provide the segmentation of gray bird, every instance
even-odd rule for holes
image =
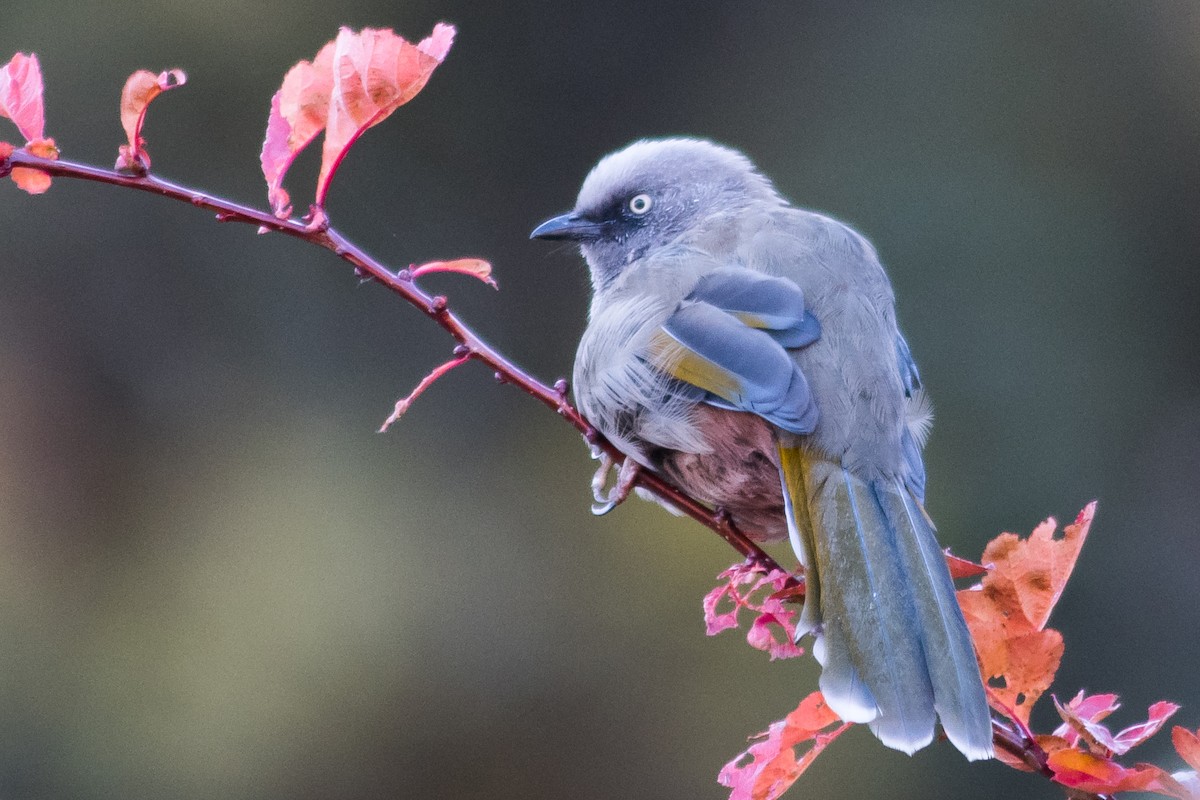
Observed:
[[[932,741],[937,715],[948,738],[970,760],[993,756],[990,716],[976,657],[933,526],[923,507],[926,478],[920,450],[931,419],[915,363],[895,319],[893,290],[873,247],[860,234],[834,219],[790,206],[742,154],[706,141],[672,139],[637,142],[602,159],[585,179],[573,211],[542,223],[532,238],[576,241],[590,269],[593,298],[573,371],[578,407],[635,464],[666,476],[692,495],[726,510],[742,530],[759,542],[789,539],[806,571],[807,593],[796,636],[814,635],[813,653],[822,666],[819,685],[830,707],[845,720],[868,724],[883,744],[910,754]],[[632,472],[625,468],[614,492],[627,491]]]

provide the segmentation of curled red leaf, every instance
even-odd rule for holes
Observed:
[[[410,268],[410,274],[413,279],[422,275],[437,272],[454,272],[472,276],[498,290],[498,286],[492,275],[492,266],[488,261],[477,258],[463,258],[449,261],[434,261]]]
[[[187,79],[185,73],[177,68],[155,74],[147,70],[138,70],[131,74],[123,87],[120,104],[120,119],[127,138],[127,144],[121,145],[115,169],[144,172],[150,165],[150,159],[144,148],[145,143],[141,135],[147,109],[150,103],[163,92],[185,84]]]

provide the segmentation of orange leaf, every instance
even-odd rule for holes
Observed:
[[[1200,771],[1200,730],[1194,733],[1180,726],[1175,726],[1172,731],[1172,740],[1177,751],[1186,763],[1194,770]]]
[[[51,184],[51,177],[43,171],[31,168],[21,167],[14,167],[10,176],[19,188],[31,194],[41,194],[48,190]],[[28,143],[24,149],[28,152],[36,156],[53,160],[57,160],[59,153],[53,139],[38,139]]]
[[[185,84],[187,79],[183,70],[173,69],[155,74],[147,70],[138,70],[131,74],[123,87],[120,103],[120,117],[128,142],[120,149],[115,169],[143,170],[149,166],[149,158],[142,148],[144,141],[140,135],[148,106],[162,92]]]
[[[43,80],[36,54],[16,53],[9,62],[0,69],[0,116],[11,119],[28,143],[44,138]]]
[[[1103,794],[1134,791],[1154,792],[1187,800],[1192,796],[1178,781],[1159,767],[1149,764],[1140,764],[1127,768],[1112,761],[1093,754],[1071,749],[1065,749],[1049,754],[1048,765],[1054,773],[1054,780],[1063,785],[1090,793]]]
[[[1028,539],[1024,540],[1007,532],[989,542],[982,561],[991,567],[980,585],[958,592],[958,598],[974,640],[982,672],[994,700],[1011,710],[1021,722],[1027,724],[1031,708],[1050,685],[1059,666],[1063,651],[1062,637],[1057,631],[1043,629],[1069,577],[1095,511],[1095,502],[1086,507],[1060,539],[1054,539],[1055,524],[1052,519],[1040,524]]]
[[[336,38],[333,59],[333,84],[315,201],[318,206],[324,206],[330,182],[345,154],[362,133],[385,119],[400,106],[408,102],[423,88],[433,71],[447,55],[455,34],[455,27],[439,22],[430,36],[414,46],[390,30],[365,29],[358,34],[344,27]]]
[[[1052,517],[1041,523],[1024,542],[1012,534],[1005,534],[990,542],[984,552],[982,562],[992,567],[992,587],[1006,595],[1007,611],[1019,610],[1033,629],[1040,630],[1044,627],[1071,573],[1094,516],[1096,505],[1094,500],[1082,510],[1074,523],[1065,528],[1061,539],[1054,539],[1056,523]]]
[[[788,714],[784,721],[786,733],[783,739],[789,746],[813,738],[816,733],[841,719],[831,710],[820,691],[815,691],[803,699],[795,710]]]
[[[494,288],[498,288],[495,280],[491,277],[492,267],[488,261],[477,258],[464,258],[448,261],[434,261],[411,268],[410,275],[414,278],[433,272],[455,272],[472,276],[486,283]]]

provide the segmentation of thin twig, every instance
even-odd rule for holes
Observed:
[[[128,174],[70,161],[44,159],[16,149],[0,166],[0,178],[14,167],[33,167],[54,176],[84,179],[139,190],[178,200],[215,212],[219,221],[247,223],[266,230],[282,233],[327,249],[354,266],[358,274],[379,283],[407,301],[449,333],[459,344],[459,353],[490,368],[501,382],[511,384],[558,412],[593,446],[609,454],[618,465],[624,461],[624,454],[600,434],[567,399],[567,382],[561,381],[550,387],[531,376],[489,345],[449,309],[445,296],[431,295],[419,288],[409,272],[393,273],[325,222],[323,214],[314,215],[321,224],[311,225],[297,219],[280,219],[268,212],[245,206],[149,175]],[[752,559],[767,569],[783,569],[769,554],[739,531],[728,518],[720,515],[662,478],[643,469],[635,482],[718,534],[744,557]]]

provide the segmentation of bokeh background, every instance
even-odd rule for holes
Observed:
[[[588,513],[591,464],[578,437],[545,409],[469,365],[432,388],[390,434],[374,432],[399,397],[449,354],[449,340],[429,322],[322,251],[213,220],[197,209],[132,192],[62,179],[36,199],[0,184],[0,796],[7,798],[721,798],[717,769],[816,683],[809,659],[771,664],[734,634],[705,638],[699,601],[733,553],[711,533],[640,502],[597,520]],[[266,203],[257,160],[269,98],[290,64],[313,55],[341,24],[393,27],[415,40],[443,19],[459,25],[458,42],[423,94],[355,147],[332,190],[333,221],[391,265],[475,254],[495,262],[501,293],[466,278],[429,278],[486,337],[545,380],[568,374],[588,295],[577,254],[525,239],[537,221],[570,207],[578,184],[597,157],[643,135],[701,134],[743,148],[791,199],[854,223],[878,245],[898,291],[901,319],[936,403],[938,421],[928,449],[930,508],[946,544],[973,556],[1000,530],[1027,531],[1049,514],[1068,522],[1089,499],[1101,500],[1092,536],[1054,619],[1068,645],[1056,692],[1119,691],[1121,725],[1162,697],[1185,704],[1177,721],[1200,726],[1198,493],[1200,473],[1200,7],[1193,2],[932,4],[742,3],[216,2],[7,3],[0,26],[0,55],[37,51],[47,79],[48,130],[69,158],[111,165],[119,142],[117,95],[132,69],[184,67],[190,84],[155,103],[146,132],[159,174],[246,202]],[[824,754],[793,793],[798,797],[1059,797],[1046,783],[993,764],[967,765],[945,744],[908,759],[855,730]],[[316,164],[310,157],[294,168],[293,195],[303,202]],[[1178,766],[1164,736],[1141,756]]]

